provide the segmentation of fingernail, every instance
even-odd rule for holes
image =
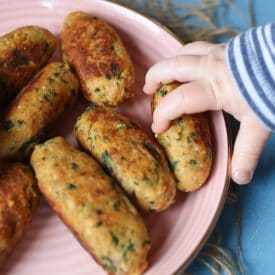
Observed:
[[[146,92],[147,90],[147,84],[145,83],[143,87],[143,91]]]
[[[233,179],[236,183],[241,184],[245,184],[249,183],[252,178],[253,173],[251,172],[253,171],[238,169],[234,171],[233,175]]]

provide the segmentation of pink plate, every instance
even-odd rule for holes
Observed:
[[[88,12],[108,21],[118,30],[132,57],[136,71],[136,97],[126,102],[119,107],[120,111],[130,116],[145,130],[149,132],[151,119],[149,98],[142,94],[142,89],[145,72],[151,65],[159,60],[174,55],[181,44],[173,35],[164,28],[148,19],[126,8],[104,1],[80,0],[15,0],[11,1],[1,1],[0,10],[0,35],[25,25],[39,25],[47,28],[58,36],[63,18],[69,11],[80,10]],[[212,124],[212,130],[215,153],[215,160],[211,174],[207,183],[202,189],[191,194],[178,194],[176,203],[168,210],[161,213],[145,215],[145,219],[151,235],[152,243],[152,249],[149,258],[150,265],[146,274],[162,275],[171,274],[182,268],[186,267],[199,251],[214,227],[224,202],[228,185],[228,162],[229,156],[227,131],[225,122],[222,112],[212,112],[210,116]],[[37,213],[25,237],[12,254],[0,274],[19,275],[96,275],[105,274],[103,270],[78,243],[70,232],[42,199]],[[71,132],[76,118],[81,112],[87,103],[82,100],[75,107],[74,112],[62,119],[63,128],[56,131],[65,135],[71,142],[76,143]]]

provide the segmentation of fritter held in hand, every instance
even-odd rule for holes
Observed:
[[[68,105],[72,104],[76,98],[79,84],[77,78],[71,71],[68,65],[57,62],[47,64],[18,95],[11,105],[7,113],[4,117],[0,125],[0,158],[24,159],[29,156],[35,144],[39,142],[41,138],[47,134],[48,129],[56,120]]]
[[[126,197],[122,191],[104,171],[94,159],[70,145],[61,136],[48,141],[43,144],[36,146],[31,158],[31,164],[34,169],[40,190],[53,208],[65,223],[73,232],[80,242],[95,259],[100,264],[104,267],[109,274],[132,275],[142,274],[148,265],[146,259],[150,244],[148,233],[143,221],[135,208]]]
[[[177,188],[187,192],[196,190],[204,184],[209,174],[211,168],[212,160],[211,138],[209,124],[208,120],[205,114],[195,114],[193,115],[184,115],[171,123],[169,129],[157,136],[159,142],[165,150],[169,160],[171,168],[174,172],[177,179]],[[168,93],[175,89],[180,84],[174,83],[167,85],[160,88],[153,96],[153,100],[152,104],[154,109],[163,97]]]
[[[161,148],[135,125],[127,118],[117,113],[109,107],[91,105],[82,115],[78,120],[75,129],[76,136],[80,145],[87,150],[104,166],[108,173],[114,176],[128,194],[143,210],[148,211],[152,210],[157,211],[163,210],[170,206],[174,201],[176,186],[174,179],[169,170],[168,163]]]
[[[73,12],[66,17],[63,26],[61,36],[61,50],[63,61],[71,66],[75,71],[79,77],[84,95],[89,101],[105,104],[111,106],[115,106],[133,95],[134,75],[134,69],[130,58],[121,40],[116,32],[112,27],[102,20],[83,12]]]
[[[17,244],[22,238],[33,216],[38,204],[39,194],[35,179],[30,167],[19,163],[9,163],[5,164],[0,164],[0,266],[1,266]]]
[[[54,52],[56,47],[56,38],[47,30],[37,26],[27,26],[15,30],[5,35],[0,37],[0,103],[1,105],[9,100],[17,94],[27,83],[34,75],[39,70],[45,65]]]

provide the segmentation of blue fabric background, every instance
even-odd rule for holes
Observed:
[[[253,180],[248,186],[236,187],[240,196],[241,218],[241,238],[242,256],[246,274],[251,275],[275,275],[275,136],[273,134],[262,155]],[[223,247],[230,250],[233,255],[236,255],[237,251],[236,222],[237,216],[237,204],[226,204],[219,221],[217,227],[222,233],[222,243]],[[268,22],[275,21],[275,0],[254,0],[254,6],[256,25],[264,24]],[[235,13],[229,13],[226,20],[227,24],[238,28],[245,31],[248,27],[247,0],[236,0],[233,1],[241,12],[242,16]],[[211,274],[211,271],[195,262],[190,267],[188,271],[198,275]],[[234,133],[236,133],[236,126],[234,122],[230,122]],[[178,1],[186,3],[193,3],[196,1]]]

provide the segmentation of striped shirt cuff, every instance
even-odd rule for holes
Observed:
[[[275,132],[275,23],[274,23],[252,29],[238,36],[230,41],[227,46],[227,63],[238,87],[243,96],[249,105],[261,120],[271,131]]]

